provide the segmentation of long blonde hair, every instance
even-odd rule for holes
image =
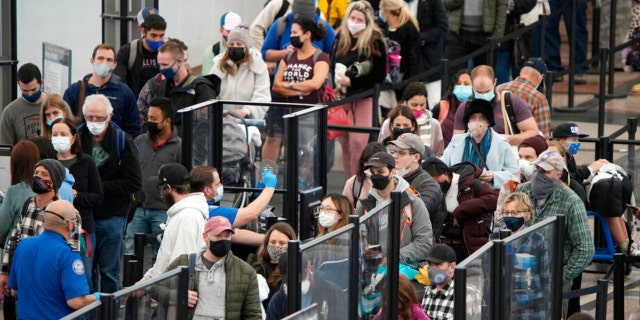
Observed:
[[[420,29],[418,21],[414,18],[408,9],[403,5],[402,0],[380,0],[380,8],[386,10],[391,14],[398,17],[398,25],[401,26],[410,21],[416,28],[419,32]]]
[[[340,33],[343,34],[339,38],[335,55],[340,56],[347,54],[353,47],[351,36],[349,33],[348,23],[350,15],[354,11],[358,11],[364,14],[366,22],[366,27],[360,34],[356,41],[355,47],[357,48],[358,54],[360,56],[364,56],[368,59],[373,55],[380,55],[381,53],[375,46],[375,40],[383,40],[383,34],[375,22],[373,13],[374,11],[371,5],[368,1],[354,1],[349,5],[341,23],[341,29]]]

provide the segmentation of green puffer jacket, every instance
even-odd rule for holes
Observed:
[[[225,297],[225,319],[255,319],[260,320],[262,316],[261,312],[257,278],[256,273],[250,265],[235,256],[230,252],[226,256],[225,265],[226,288]],[[169,271],[179,267],[189,265],[189,254],[183,254],[174,260],[166,270]],[[199,284],[199,272],[196,267],[195,274],[193,278],[193,290],[198,292]],[[194,314],[195,308],[189,308],[189,314],[188,319],[192,319]],[[197,255],[198,260],[202,252]],[[199,299],[206,299],[206,297],[199,297]]]
[[[483,31],[492,35],[490,37],[500,37],[504,35],[506,20],[506,13],[508,0],[484,0],[483,17]],[[442,0],[448,14],[448,21],[449,31],[456,33],[460,32],[464,4],[464,0]],[[469,0],[473,2],[478,0]]]

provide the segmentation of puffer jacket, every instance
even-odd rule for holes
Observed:
[[[489,229],[487,225],[483,219],[491,219],[496,208],[498,192],[489,185],[477,179],[483,171],[480,168],[468,162],[464,162],[451,167],[452,171],[460,175],[458,183],[458,206],[451,212],[454,217],[463,228],[463,239],[469,255],[484,245],[488,241]]]
[[[508,0],[484,0],[483,17],[483,31],[486,33],[491,34],[491,37],[500,37],[504,35],[505,30],[507,6]],[[464,4],[464,0],[443,0],[444,5],[448,13],[448,24],[450,32],[459,33],[461,27]],[[478,1],[476,0],[468,0],[471,1]]]

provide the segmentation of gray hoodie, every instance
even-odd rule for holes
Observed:
[[[425,260],[433,244],[433,233],[428,211],[416,191],[412,189],[407,181],[400,177],[393,177],[396,184],[395,191],[402,191],[401,197],[402,213],[400,224],[401,235],[400,252],[400,262],[416,265],[420,262]],[[383,253],[387,253],[387,223],[389,206],[378,214],[378,219],[372,217],[372,228],[367,228],[367,238],[370,244],[380,244]],[[361,216],[372,209],[385,200],[380,197],[377,190],[372,188],[366,198],[361,200],[360,204],[356,210],[356,214]],[[374,230],[380,232],[372,232]]]

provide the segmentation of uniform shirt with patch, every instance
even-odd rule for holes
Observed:
[[[209,205],[209,218],[211,218],[217,216],[222,216],[228,219],[233,226],[233,224],[237,216],[239,209],[220,206]]]
[[[18,291],[18,314],[25,319],[32,319],[61,318],[74,311],[67,304],[68,300],[84,295],[89,294],[89,289],[85,275],[84,265],[78,252],[73,252],[61,234],[46,230],[41,235],[22,240],[15,253],[9,279],[9,286],[13,289]]]
[[[299,59],[298,53],[294,53],[286,62],[286,67],[283,76],[284,83],[289,83],[293,81],[295,83],[312,79],[314,75],[314,71],[313,54],[304,59]],[[319,102],[319,98],[323,88],[321,88],[310,93],[301,99],[297,96],[288,97],[288,101],[292,103],[300,103],[315,104]],[[318,57],[316,63],[323,61],[329,64],[330,59],[329,55],[325,53],[321,53]]]

